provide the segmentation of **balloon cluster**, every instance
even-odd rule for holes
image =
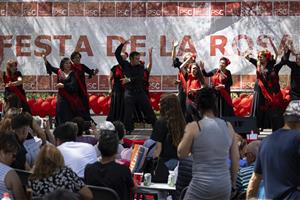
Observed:
[[[47,116],[52,116],[52,117],[56,115],[56,100],[57,102],[56,96],[49,96],[46,98],[41,98],[35,99],[33,98],[28,100],[28,103],[31,110],[33,116],[39,116],[43,118]]]
[[[160,110],[159,101],[160,103],[160,98],[162,94],[163,93],[157,92],[152,92],[154,93],[150,93],[149,96],[149,100],[152,107],[155,111],[159,111]]]
[[[249,116],[252,110],[252,108],[253,94],[249,95],[251,94],[242,93],[240,96],[233,98],[232,103],[233,103],[235,115],[241,117]],[[282,89],[281,88],[281,92],[283,97],[283,101],[284,109],[285,109],[290,101],[290,87],[288,86]]]
[[[251,112],[252,108],[253,94],[249,95],[249,94],[244,93],[237,97],[233,98],[232,102],[234,107],[234,112],[236,116],[241,117],[249,116]]]
[[[90,107],[95,114],[100,115],[98,114],[104,115],[108,115],[109,112],[111,99],[110,96],[102,94],[98,95],[93,94],[89,96],[89,103]]]

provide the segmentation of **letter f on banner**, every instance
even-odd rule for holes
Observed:
[[[225,53],[225,47],[227,43],[227,38],[225,36],[221,35],[214,35],[210,37],[210,56],[216,56],[216,49],[219,49],[222,54],[224,55]],[[218,42],[218,44],[217,44],[217,40],[221,42]]]

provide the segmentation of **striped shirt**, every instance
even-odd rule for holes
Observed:
[[[240,168],[240,170],[239,170],[236,184],[237,186],[237,191],[239,192],[243,192],[247,190],[248,184],[254,170],[255,163],[252,164],[246,167]]]
[[[7,174],[11,169],[12,171],[12,168],[7,165],[0,162],[0,194],[3,194],[5,192],[11,193],[7,188],[5,184],[5,178]]]

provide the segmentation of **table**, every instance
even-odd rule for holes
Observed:
[[[165,200],[169,194],[169,192],[177,190],[176,189],[176,187],[171,187],[166,183],[151,183],[151,185],[147,186],[145,186],[142,182],[141,185],[138,186],[137,194],[153,194],[153,193],[157,194],[158,200]]]
[[[170,187],[167,183],[151,183],[151,185],[147,186],[144,185],[144,183],[140,183],[142,184],[138,186],[139,190],[140,188],[143,189],[159,190],[168,191],[175,191],[176,189],[175,185],[174,187]]]

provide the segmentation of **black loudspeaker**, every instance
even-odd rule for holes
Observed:
[[[233,127],[236,132],[244,137],[251,132],[252,129],[255,133],[259,133],[259,131],[257,125],[256,118],[254,117],[222,117],[222,119],[231,123]]]

